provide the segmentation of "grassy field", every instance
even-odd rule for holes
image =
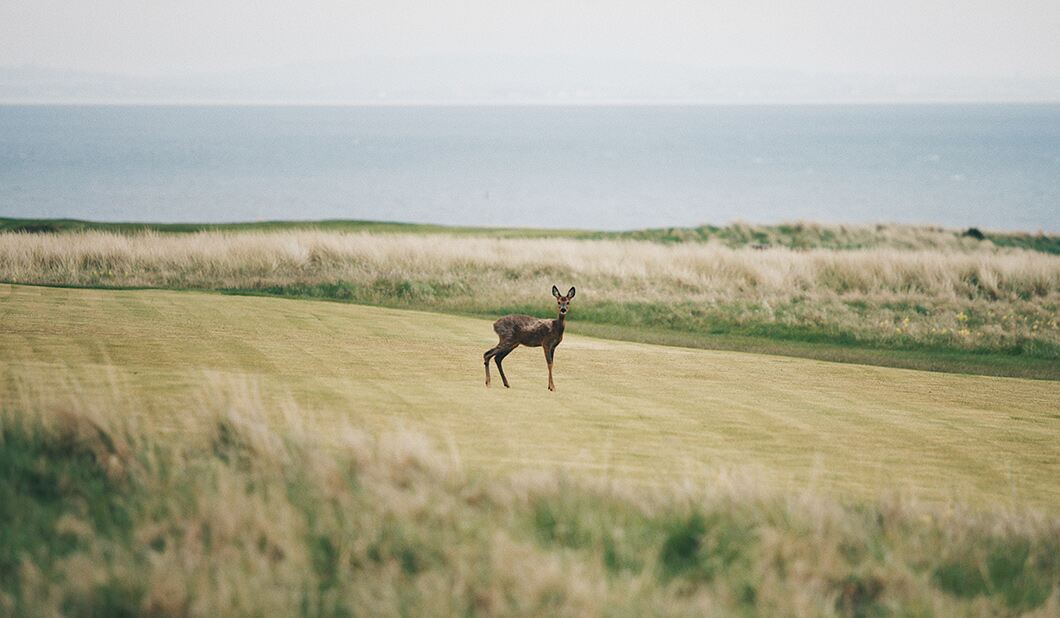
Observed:
[[[0,335],[5,401],[17,400],[17,384],[26,379],[51,392],[110,390],[143,402],[143,423],[164,431],[187,427],[171,413],[175,402],[189,402],[208,373],[250,379],[269,404],[290,401],[305,413],[307,427],[325,432],[339,416],[371,432],[400,429],[417,430],[451,445],[470,466],[492,469],[567,467],[657,483],[694,476],[716,466],[751,466],[781,485],[813,482],[847,496],[874,497],[889,488],[975,504],[1060,506],[1060,383],[931,373],[749,354],[685,349],[593,339],[579,335],[578,308],[574,306],[567,337],[556,356],[557,394],[548,393],[543,356],[539,349],[518,349],[505,363],[513,389],[485,389],[481,353],[496,343],[489,320],[331,303],[160,291],[105,291],[4,286],[0,290],[0,310],[5,328]]]
[[[547,292],[554,283],[578,286],[580,319],[594,335],[706,348],[723,348],[915,368],[1060,380],[1060,256],[1025,250],[948,247],[908,249],[809,250],[732,248],[715,243],[664,244],[639,240],[584,240],[565,238],[493,238],[445,234],[343,233],[332,231],[251,231],[175,234],[86,231],[61,234],[0,233],[0,281],[95,287],[141,287],[218,290],[233,293],[307,297],[480,316],[519,312],[548,317]]]
[[[0,340],[0,591],[0,615],[735,615],[1060,615],[1060,261],[1054,236],[1013,234],[976,237],[948,230],[895,226],[729,226],[614,233],[542,230],[488,230],[359,222],[152,226],[0,220]],[[491,319],[510,311],[552,317],[551,284],[579,287],[555,368],[557,393],[549,393],[541,350],[518,349],[504,362],[513,389],[484,388],[481,353],[495,343]]]
[[[1057,382],[935,373],[594,339],[580,334],[576,305],[556,358],[557,393],[548,393],[541,350],[517,349],[505,363],[512,389],[484,388],[480,353],[495,343],[489,320],[357,305],[155,290],[115,291],[4,285],[0,287],[0,560],[0,612],[15,615],[344,615],[371,614],[600,615],[1055,615],[1060,609],[1060,386]]]

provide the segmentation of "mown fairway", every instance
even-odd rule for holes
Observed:
[[[493,389],[484,388],[481,353],[496,342],[488,320],[333,303],[162,291],[107,291],[2,285],[0,295],[0,397],[16,403],[31,388],[114,391],[142,402],[144,424],[164,431],[181,425],[173,420],[213,374],[249,380],[267,401],[291,398],[310,414],[305,423],[325,436],[339,418],[372,431],[413,428],[437,437],[472,468],[509,470],[553,465],[652,482],[696,476],[708,468],[748,466],[758,478],[782,484],[812,482],[847,495],[872,496],[891,489],[910,490],[929,497],[1060,508],[1060,382],[921,372],[738,353],[686,349],[599,340],[578,336],[578,302],[574,303],[566,338],[556,353],[556,393],[548,393],[541,349],[517,349],[504,363],[513,388],[503,389],[494,368]]]

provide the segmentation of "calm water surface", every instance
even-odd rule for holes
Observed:
[[[901,222],[1060,232],[1060,105],[901,106],[653,107],[0,107],[0,216],[160,222],[346,218],[454,224],[618,229],[748,221]]]

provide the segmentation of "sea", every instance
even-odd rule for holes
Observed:
[[[0,216],[151,222],[221,222],[275,220],[357,219],[457,225],[617,230],[710,224],[804,221],[850,224],[901,223],[1060,233],[1060,105],[909,105],[659,106],[0,106]]]

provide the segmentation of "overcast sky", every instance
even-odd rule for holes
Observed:
[[[570,61],[663,63],[722,71],[778,70],[814,74],[854,74],[872,78],[965,78],[984,84],[1020,80],[1060,84],[1060,0],[907,0],[875,1],[847,0],[683,2],[670,0],[581,2],[577,0],[517,2],[474,0],[463,2],[384,0],[376,2],[285,0],[222,1],[214,0],[0,0],[0,67],[56,68],[161,78],[318,63],[342,65],[372,58],[483,57],[539,58],[544,71]],[[504,72],[503,62],[488,69]]]

